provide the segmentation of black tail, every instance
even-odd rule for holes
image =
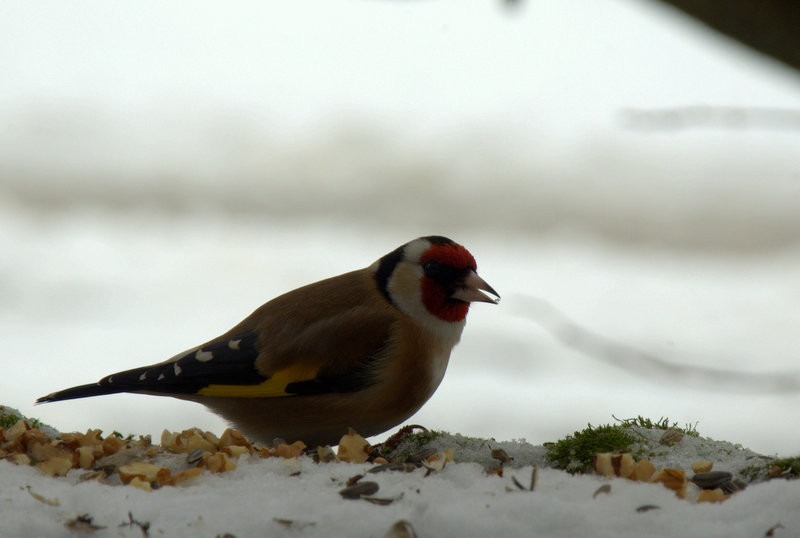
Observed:
[[[93,383],[74,387],[52,393],[48,395],[41,397],[36,400],[36,404],[60,401],[95,396],[117,393],[126,391],[124,387],[119,387],[107,384]]]

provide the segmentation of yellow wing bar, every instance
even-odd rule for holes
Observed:
[[[197,394],[205,396],[247,398],[260,398],[289,396],[285,389],[291,383],[314,380],[320,369],[315,366],[302,366],[298,365],[277,371],[268,379],[258,384],[250,385],[235,385],[211,384],[198,390]]]

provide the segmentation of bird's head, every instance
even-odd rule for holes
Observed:
[[[500,295],[477,274],[477,266],[474,258],[466,248],[445,237],[429,236],[416,239],[400,247],[377,261],[373,266],[379,287],[384,295],[395,305],[407,314],[423,322],[430,320],[437,322],[459,323],[465,320],[471,302],[482,302],[497,303]],[[497,297],[492,299],[485,291]]]

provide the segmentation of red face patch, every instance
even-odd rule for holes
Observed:
[[[469,309],[469,303],[449,300],[449,295],[453,290],[442,283],[423,275],[421,282],[422,300],[427,310],[432,314],[445,321],[454,322],[461,321],[465,319]],[[439,243],[431,245],[422,255],[419,263],[423,265],[431,260],[460,272],[477,269],[476,262],[470,252],[460,245],[455,243]]]
[[[457,269],[465,269],[470,268],[477,271],[477,266],[474,258],[469,251],[462,246],[456,243],[432,244],[422,255],[420,259],[420,264],[424,264],[426,261],[433,260],[441,264],[450,266]]]

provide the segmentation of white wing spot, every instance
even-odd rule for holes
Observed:
[[[166,376],[162,373],[158,376],[157,380],[160,381],[164,379],[165,377]]]
[[[178,363],[176,362],[177,363],[173,363],[174,371],[175,376],[181,375],[180,374],[182,370]]]
[[[241,339],[238,339],[234,340],[230,340],[228,343],[228,347],[232,350],[239,350],[240,348]]]
[[[111,384],[112,382],[113,384],[113,376],[109,376],[107,379],[107,383]]]
[[[147,380],[146,379],[147,375],[147,371],[145,371],[137,378],[141,381]]]
[[[198,350],[195,355],[195,359],[198,361],[203,362],[207,362],[213,359],[214,358],[213,353],[214,352]]]

